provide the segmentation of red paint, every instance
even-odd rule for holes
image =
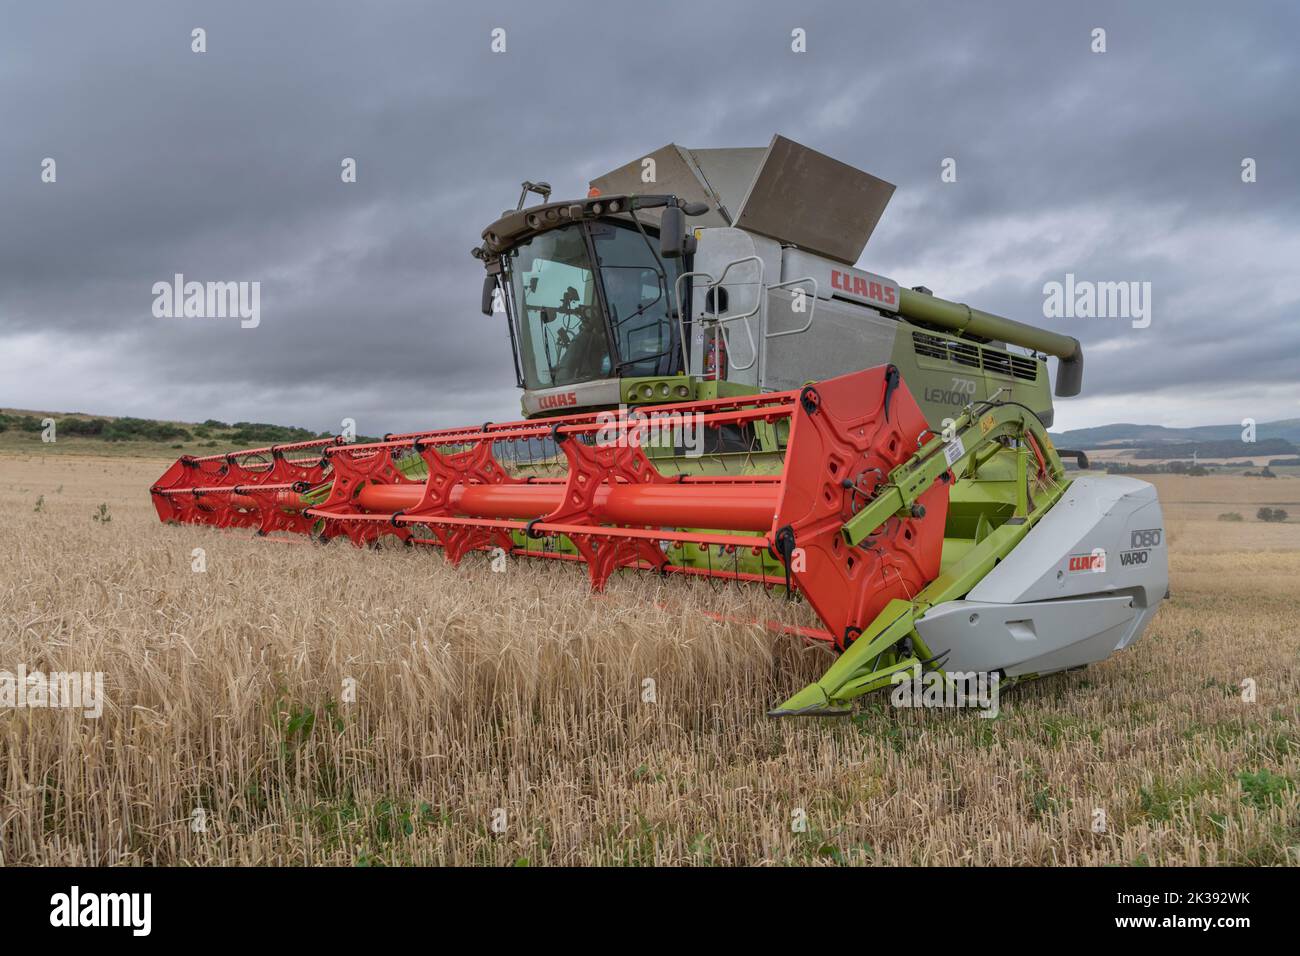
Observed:
[[[831,269],[831,284],[833,289],[876,303],[892,306],[896,304],[896,294],[893,286],[879,281],[867,279],[864,275]]]
[[[307,444],[324,452],[320,458],[288,459],[276,448],[267,462],[246,461],[251,453],[176,462],[151,490],[161,519],[187,523],[345,536],[359,547],[388,534],[409,541],[416,526],[427,526],[433,535],[413,540],[439,545],[453,565],[473,551],[543,550],[536,537],[568,538],[578,553],[565,558],[585,562],[596,590],[619,568],[657,569],[737,579],[726,555],[743,548],[755,555],[793,534],[796,549],[788,579],[817,613],[830,636],[843,648],[892,600],[911,598],[938,575],[950,485],[935,481],[919,498],[923,516],[895,515],[873,532],[870,547],[849,547],[840,529],[861,505],[863,493],[907,459],[929,427],[904,382],[892,394],[889,419],[885,420],[886,369],[875,368],[822,381],[807,389],[661,406],[666,411],[701,413],[707,427],[789,423],[785,462],[780,476],[696,475],[683,479],[661,473],[635,442],[592,443],[582,439],[610,426],[588,414],[395,436],[380,442],[342,445],[329,438]],[[509,472],[493,454],[497,441],[555,438],[569,470],[560,481],[530,481]],[[709,548],[718,564],[695,569],[669,565],[671,552],[687,543]],[[418,453],[429,470],[426,482],[407,478],[393,456]],[[325,501],[303,511],[301,493],[330,482]],[[572,392],[545,396],[551,403],[574,404],[577,396]],[[619,424],[636,432],[639,420],[626,417]],[[833,282],[861,279],[840,272]],[[846,476],[858,484],[852,491],[842,487]]]
[[[576,406],[578,404],[575,392],[562,393],[545,395],[539,398],[539,409],[548,409],[570,407]]]

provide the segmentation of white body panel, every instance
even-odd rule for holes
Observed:
[[[950,671],[1004,671],[1007,675],[1042,674],[1099,661],[1132,643],[1142,633],[1168,590],[1168,565],[1161,510],[1152,485],[1122,476],[1077,477],[1060,501],[1032,528],[1023,541],[962,599],[935,606],[918,623],[918,631],[934,654],[949,653],[943,666]]]

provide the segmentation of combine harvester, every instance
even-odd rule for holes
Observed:
[[[385,436],[379,443],[351,444],[332,438],[176,461],[151,489],[163,521],[296,532],[363,545],[389,535],[410,544],[439,546],[454,565],[473,550],[584,562],[597,590],[619,568],[727,578],[801,594],[824,625],[798,633],[830,642],[843,653],[822,678],[770,712],[773,716],[848,714],[855,698],[892,683],[896,672],[997,673],[1005,683],[1086,665],[1132,643],[1149,623],[1168,587],[1161,511],[1153,486],[1124,476],[1068,476],[1061,455],[1046,430],[1053,417],[1046,358],[1057,357],[1056,395],[1080,392],[1083,360],[1078,340],[948,301],[854,267],[893,192],[894,186],[777,135],[767,148],[689,150],[671,144],[593,181],[585,199],[552,202],[546,183],[526,183],[517,207],[487,227],[473,255],[486,267],[482,311],[505,312],[525,420]],[[641,194],[645,172],[653,170],[654,194]]]

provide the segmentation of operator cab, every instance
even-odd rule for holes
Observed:
[[[680,325],[674,305],[677,281],[685,269],[682,238],[661,245],[659,225],[636,217],[637,208],[672,209],[668,218],[677,230],[682,221],[677,198],[669,196],[619,196],[564,203],[551,203],[510,211],[483,233],[484,244],[473,251],[488,271],[482,310],[488,314],[504,306],[511,333],[518,384],[524,389],[524,412],[529,416],[620,404],[620,379],[671,376],[685,371]]]
[[[681,367],[681,351],[670,307],[673,284],[680,273],[680,260],[661,261],[648,231],[612,218],[565,225],[525,240],[502,255],[506,308],[515,331],[517,359],[526,389],[541,389],[618,376],[674,375]]]

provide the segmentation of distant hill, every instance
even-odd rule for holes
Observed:
[[[1194,454],[1201,459],[1235,458],[1294,454],[1298,449],[1290,442],[1275,438],[1261,439],[1254,443],[1243,443],[1239,437],[1235,440],[1222,440],[1172,443],[1167,442],[1148,445],[1137,449],[1132,456],[1137,459],[1191,459]]]
[[[1110,447],[1145,448],[1165,443],[1189,445],[1204,442],[1231,442],[1238,450],[1233,455],[1271,454],[1271,451],[1257,452],[1257,445],[1241,443],[1243,427],[1239,424],[1234,424],[1173,428],[1164,426],[1118,423],[1051,434],[1052,441],[1061,447],[1088,450]],[[1256,444],[1269,439],[1279,439],[1293,445],[1300,445],[1300,418],[1258,424],[1256,428]],[[1203,449],[1198,453],[1205,458],[1210,454]],[[1190,448],[1186,453],[1190,458]]]
[[[0,409],[0,448],[16,451],[73,452],[120,455],[187,454],[203,455],[254,447],[303,441],[331,435],[299,427],[253,422],[228,423],[212,419],[200,423],[16,409]],[[46,443],[44,421],[54,421],[54,442]],[[357,435],[357,441],[378,440]]]
[[[111,442],[127,441],[186,442],[198,439],[221,441],[264,443],[284,443],[322,437],[307,429],[263,423],[239,422],[231,424],[211,419],[199,424],[126,417],[94,416],[78,413],[29,412],[15,411],[0,411],[0,432],[11,431],[40,434],[45,420],[54,420],[56,437],[88,438]]]

